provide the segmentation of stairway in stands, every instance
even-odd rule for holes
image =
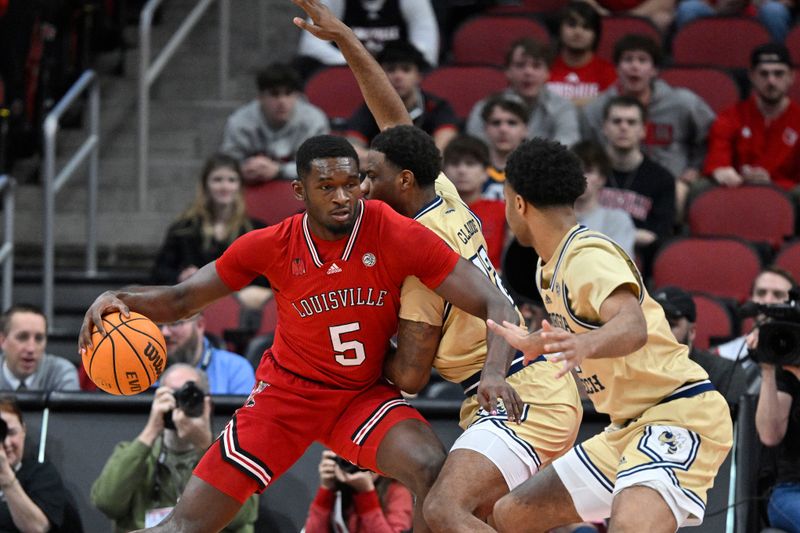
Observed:
[[[99,209],[98,218],[99,275],[91,279],[82,272],[86,232],[86,175],[79,171],[57,195],[55,234],[56,250],[55,315],[48,351],[77,360],[75,340],[84,310],[102,290],[146,281],[150,265],[169,223],[193,199],[202,163],[218,146],[225,120],[234,109],[255,96],[255,70],[270,61],[291,59],[299,33],[290,21],[298,10],[287,0],[234,0],[231,4],[230,58],[227,100],[220,100],[218,85],[218,9],[214,3],[177,52],[151,90],[149,193],[146,209],[137,209],[137,128],[138,26],[126,26],[125,37],[129,44],[124,75],[118,76],[111,73],[118,53],[97,57],[95,68],[100,78],[101,116]],[[14,301],[42,304],[42,187],[36,183],[23,183],[18,186],[15,226],[16,258]],[[160,20],[152,31],[154,55],[160,51],[197,2],[193,0],[167,0],[162,4]],[[59,170],[86,137],[86,131],[63,129],[58,136]],[[266,45],[261,50],[257,11],[261,1],[266,4],[268,25],[263,31]]]

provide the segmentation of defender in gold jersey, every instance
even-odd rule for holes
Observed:
[[[732,444],[732,426],[726,401],[712,386],[704,370],[688,358],[688,348],[676,342],[661,307],[647,293],[638,270],[622,249],[607,237],[577,225],[572,204],[586,187],[579,160],[562,145],[536,138],[521,145],[509,160],[505,189],[506,213],[510,227],[522,244],[534,247],[540,258],[535,279],[549,316],[541,331],[531,334],[514,324],[489,322],[489,329],[501,335],[530,360],[542,353],[559,353],[550,359],[562,363],[561,376],[575,369],[597,410],[609,414],[612,422],[605,431],[580,444],[498,502],[494,515],[499,531],[544,531],[560,525],[610,517],[610,531],[674,532],[678,527],[702,523],[707,491]]]
[[[582,413],[579,395],[571,375],[557,380],[558,365],[540,357],[526,367],[520,354],[502,370],[524,404],[521,413],[506,415],[502,408],[483,409],[478,402],[496,402],[496,397],[482,389],[481,371],[487,363],[487,328],[484,322],[449,304],[411,276],[403,285],[396,353],[388,357],[384,367],[386,376],[405,392],[417,392],[427,383],[432,366],[446,379],[462,385],[465,397],[461,410],[461,426],[466,430],[454,444],[443,469],[425,503],[425,519],[434,531],[490,531],[485,521],[497,500],[571,448],[576,436]],[[491,279],[511,301],[488,256],[479,220],[460,199],[452,183],[439,172],[439,154],[429,136],[412,127],[399,126],[382,131],[373,141],[369,152],[364,188],[370,198],[386,201],[398,212],[415,219],[432,230]],[[516,323],[524,323],[520,314]],[[511,422],[516,415],[520,423]]]

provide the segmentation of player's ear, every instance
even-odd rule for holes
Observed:
[[[515,210],[521,215],[525,216],[528,206],[528,204],[522,196],[518,194],[514,193],[514,198],[513,198]]]
[[[305,184],[302,179],[297,179],[292,181],[292,186],[294,194],[296,199],[302,201],[304,200],[305,188]]]
[[[416,180],[414,175],[412,171],[405,169],[399,173],[398,178],[401,190],[405,191],[413,188],[415,184]]]

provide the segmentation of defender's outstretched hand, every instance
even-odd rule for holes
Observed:
[[[554,354],[547,356],[548,360],[557,362],[563,361],[562,369],[557,373],[557,377],[561,377],[568,373],[573,369],[579,366],[589,353],[583,341],[586,339],[585,335],[579,335],[561,328],[551,326],[547,321],[543,321],[542,325],[541,338],[544,344],[543,349],[545,354]]]
[[[310,33],[320,39],[328,41],[335,41],[341,36],[343,32],[350,31],[348,27],[340,20],[332,14],[328,7],[323,4],[318,0],[291,0],[295,5],[303,9],[312,22],[309,22],[299,17],[295,17],[292,22],[300,28]]]
[[[494,333],[504,338],[509,345],[522,352],[524,356],[524,362],[527,364],[544,353],[543,348],[543,343],[539,332],[530,332],[526,329],[514,323],[506,321],[501,325],[490,319],[486,321],[488,328]]]

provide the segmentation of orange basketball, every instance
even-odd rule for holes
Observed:
[[[93,349],[83,354],[83,364],[88,376],[101,389],[114,395],[134,395],[148,389],[160,376],[166,365],[166,346],[164,338],[158,326],[145,316],[131,311],[127,319],[119,313],[113,313],[103,316],[103,325],[106,331],[106,336],[94,329],[92,333]]]

